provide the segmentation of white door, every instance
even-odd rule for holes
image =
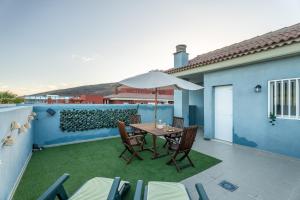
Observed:
[[[221,140],[232,142],[233,133],[233,114],[232,116],[233,111],[232,90],[232,86],[218,86],[220,87],[215,87],[215,138]]]

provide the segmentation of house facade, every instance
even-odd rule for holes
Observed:
[[[189,61],[185,45],[178,45],[174,56],[174,67],[166,72],[204,86],[204,91],[174,91],[174,114],[185,118],[186,124],[189,124],[189,108],[191,104],[197,107],[196,124],[204,127],[204,138],[209,139],[216,139],[236,144],[244,145],[286,155],[300,158],[300,24],[298,24],[272,32],[198,56]]]
[[[34,95],[30,96],[26,96],[24,97],[26,105],[27,104],[103,104],[103,97],[98,95],[86,95],[74,96],[70,96],[50,95],[43,95],[37,96]]]
[[[65,104],[69,103],[69,102],[72,97],[70,96],[51,95],[38,95],[40,96],[34,95],[30,95],[32,96],[25,96],[24,99],[26,104],[46,104],[44,103],[50,104],[54,104],[58,103],[61,104]]]
[[[109,95],[104,97],[104,104],[154,104],[155,100],[155,97],[154,90],[150,89],[131,88],[123,85],[116,88],[115,94]],[[173,98],[174,92],[173,88],[166,88],[162,89],[158,89],[158,96],[157,100],[159,104],[173,104]]]
[[[104,99],[103,96],[97,95],[79,95],[81,96],[72,97],[69,101],[69,103],[74,104],[103,104]]]

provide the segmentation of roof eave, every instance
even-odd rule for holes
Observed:
[[[153,101],[156,99],[148,98],[133,98],[127,97],[129,98],[123,97],[119,97],[115,98],[110,98],[110,100],[132,100],[147,101]],[[173,101],[173,99],[169,99],[159,98],[156,100],[161,101]]]
[[[300,55],[300,42],[297,42],[292,44],[267,50],[267,51],[258,52],[258,53],[251,54],[236,58],[211,64],[200,66],[202,65],[196,66],[192,68],[173,73],[169,73],[175,76],[180,77],[193,74],[219,70],[236,67],[255,63],[267,61],[291,56]]]

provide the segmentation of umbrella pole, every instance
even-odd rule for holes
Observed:
[[[158,104],[157,99],[157,95],[158,91],[156,87],[155,89],[155,114],[154,118],[155,122],[155,129],[157,126],[157,102]]]

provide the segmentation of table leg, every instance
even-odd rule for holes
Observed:
[[[152,135],[153,137],[153,154],[152,159],[156,159],[159,155],[159,153],[157,151],[157,144],[156,146],[157,136],[156,135]]]
[[[153,153],[154,153],[153,147],[148,148],[150,147],[145,147],[143,144],[143,148],[139,151],[149,151]],[[145,140],[143,141],[145,142]],[[145,144],[146,143],[144,143],[144,144]]]

